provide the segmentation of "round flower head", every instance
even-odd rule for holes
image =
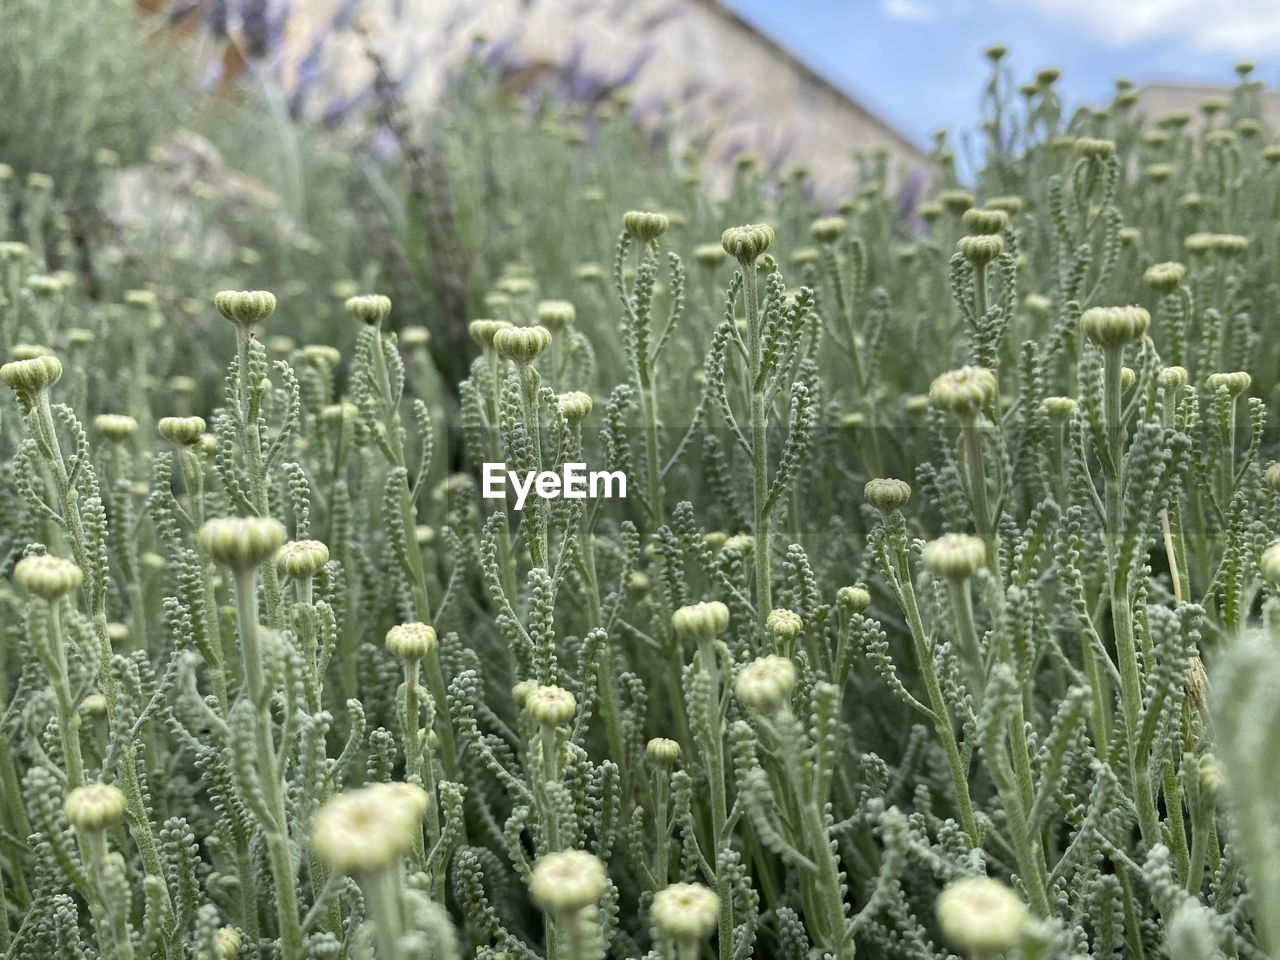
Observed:
[[[404,328],[400,333],[399,342],[409,351],[425,350],[429,346],[431,338],[430,331],[425,327],[418,325],[412,325]]]
[[[864,487],[864,495],[867,501],[883,513],[887,514],[901,509],[909,501],[912,491],[910,485],[902,480],[894,478],[875,478],[868,481]]]
[[[593,403],[589,394],[579,391],[570,391],[557,396],[557,405],[562,415],[572,424],[579,423],[591,413]]]
[[[64,802],[64,811],[72,825],[78,830],[83,832],[103,830],[114,826],[121,822],[126,808],[126,799],[122,791],[113,785],[94,783],[70,790]]]
[[[1245,392],[1251,384],[1251,376],[1246,372],[1240,371],[1228,373],[1213,373],[1206,379],[1206,385],[1209,391],[1214,393],[1224,389],[1232,396],[1237,396]]]
[[[869,591],[861,585],[851,585],[838,588],[836,599],[840,607],[849,613],[861,613],[866,610],[870,603],[871,599]]]
[[[394,655],[406,660],[420,659],[428,655],[437,645],[437,636],[433,627],[421,622],[411,622],[393,626],[386,635],[385,642],[387,649]]]
[[[125,305],[148,313],[158,305],[158,299],[156,294],[153,290],[143,289],[132,289],[124,292],[123,301]]]
[[[1040,404],[1041,409],[1052,422],[1064,422],[1070,418],[1078,406],[1078,402],[1072,397],[1060,396],[1051,396],[1043,398]]]
[[[349,297],[344,304],[345,310],[353,317],[366,325],[371,326],[377,325],[390,313],[392,306],[391,300],[383,295],[371,294]]]
[[[1139,306],[1116,306],[1112,307],[1096,307],[1086,310],[1080,320],[1081,328],[1088,338],[1103,348],[1118,348],[1144,335],[1150,323],[1150,314]]]
[[[100,693],[93,693],[86,696],[82,702],[80,709],[87,716],[95,718],[102,718],[106,716],[109,708],[108,702],[105,696]]]
[[[1211,250],[1224,256],[1235,256],[1241,254],[1247,249],[1249,241],[1247,236],[1232,234],[1212,234]]]
[[[966,210],[962,217],[962,221],[966,229],[977,235],[995,235],[1001,233],[1009,224],[1009,214],[1002,210],[989,207],[985,209],[977,208]]]
[[[679,743],[674,740],[666,738],[653,738],[646,744],[646,752],[649,758],[660,764],[672,765],[680,758],[682,751]]]
[[[937,201],[944,210],[960,217],[969,209],[975,206],[975,198],[973,194],[967,191],[958,189],[943,190],[938,194]]]
[[[745,556],[753,552],[754,548],[754,538],[748,534],[737,534],[729,537],[725,542],[723,549],[733,551],[741,555]]]
[[[1264,473],[1264,479],[1269,488],[1274,491],[1280,492],[1280,462],[1270,464]]]
[[[52,353],[51,348],[42,344],[18,343],[12,347],[13,359],[19,361],[34,360]]]
[[[821,258],[822,254],[820,249],[816,247],[803,247],[793,251],[791,258],[792,263],[798,266],[804,266],[818,262]]]
[[[972,419],[994,397],[996,389],[996,378],[993,372],[983,367],[966,366],[940,375],[931,383],[928,399],[933,406],[950,412],[964,419]]]
[[[957,250],[968,260],[976,266],[982,266],[988,264],[997,258],[1004,251],[1004,239],[997,233],[964,236],[957,241]]]
[[[1170,261],[1155,264],[1145,270],[1143,276],[1144,281],[1157,292],[1166,295],[1173,293],[1187,274],[1187,269],[1184,264]]]
[[[341,354],[336,348],[322,344],[310,344],[302,348],[302,359],[308,365],[317,368],[329,368],[336,367],[341,360]]]
[[[283,575],[296,579],[303,579],[314,577],[329,560],[329,550],[323,542],[311,539],[286,542],[276,554],[276,567]]]
[[[26,279],[25,284],[26,288],[36,297],[43,300],[50,300],[58,296],[64,290],[64,283],[58,276],[43,274],[33,274]]]
[[[66,343],[69,348],[77,349],[86,347],[96,342],[97,336],[94,331],[80,327],[71,327],[66,330]]]
[[[770,226],[763,224],[750,224],[729,228],[722,233],[721,244],[726,253],[745,265],[751,264],[768,249],[774,238],[774,231]]]
[[[4,364],[0,369],[0,380],[17,394],[24,403],[28,403],[39,393],[58,381],[62,374],[62,365],[55,356],[44,355],[32,358],[17,360]]]
[[[312,844],[316,854],[336,872],[356,876],[376,872],[392,866],[413,847],[416,833],[420,831],[418,805],[407,798],[395,785],[380,783],[338,795],[323,806],[315,816],[312,827]]]
[[[1061,76],[1061,69],[1054,67],[1047,67],[1039,70],[1035,76],[1035,81],[1038,86],[1042,88],[1046,88],[1052,86]]]
[[[716,930],[719,917],[719,898],[714,892],[701,884],[691,883],[677,883],[668,886],[653,895],[652,914],[654,926],[660,935],[679,942],[700,941]]]
[[[822,243],[831,243],[839,239],[847,231],[847,224],[843,217],[823,217],[813,222],[810,227],[810,233],[813,238]]]
[[[693,251],[694,260],[701,266],[707,269],[715,269],[722,265],[727,259],[727,254],[719,244],[710,243],[697,245]]]
[[[214,304],[223,317],[242,327],[249,329],[266,320],[275,312],[277,304],[274,294],[267,291],[221,291],[214,296]]]
[[[199,442],[201,435],[206,431],[206,423],[203,418],[196,416],[190,417],[162,417],[157,424],[157,431],[164,438],[180,446],[192,446]]]
[[[1157,383],[1164,390],[1177,390],[1186,386],[1189,380],[1189,373],[1183,366],[1170,366],[1162,369],[1157,376]]]
[[[1199,232],[1188,235],[1184,240],[1184,249],[1193,254],[1200,254],[1209,252],[1212,248],[1214,241],[1214,235],[1206,232]]]
[[[0,262],[14,264],[27,262],[31,257],[31,250],[28,244],[17,241],[1,241],[0,246]]]
[[[114,442],[122,442],[135,434],[138,428],[138,422],[133,416],[114,414],[101,414],[94,417],[94,427],[106,438]]]
[[[217,954],[217,960],[233,960],[239,954],[242,944],[242,937],[234,927],[224,926],[214,933],[214,943]]]
[[[920,205],[918,212],[922,220],[927,223],[932,223],[938,220],[944,212],[943,206],[937,202],[927,202]]]
[[[670,225],[670,220],[667,215],[655,212],[633,210],[624,213],[623,222],[626,232],[643,244],[651,243],[667,231]]]
[[[1117,236],[1122,246],[1129,247],[1135,246],[1140,239],[1141,233],[1136,227],[1123,227],[1118,231]]]
[[[547,854],[535,863],[529,883],[530,894],[536,905],[544,911],[555,914],[570,914],[597,903],[608,889],[608,878],[604,864],[596,857],[584,851],[573,850]]]
[[[562,330],[573,325],[576,319],[576,309],[572,302],[565,300],[545,300],[540,302],[537,307],[537,317],[539,322],[552,330]]]
[[[727,606],[719,601],[710,601],[684,606],[676,610],[672,616],[672,625],[677,635],[683,638],[712,639],[728,627],[729,613]]]
[[[1010,217],[1022,212],[1026,203],[1021,196],[1013,195],[993,197],[987,200],[986,207],[988,211],[1000,211],[1005,213]]]
[[[576,697],[569,691],[555,685],[542,685],[527,694],[523,708],[537,723],[548,726],[557,726],[566,724],[575,718],[577,710]]]
[[[528,699],[529,695],[539,687],[538,681],[531,679],[526,679],[518,682],[513,686],[511,691],[513,700],[519,708],[523,709]]]
[[[1027,922],[1027,909],[1012,890],[998,881],[986,878],[965,878],[948,885],[938,897],[936,907],[938,922],[944,936],[951,945],[977,956],[1001,953],[1014,948],[1020,941]]]
[[[771,655],[756,659],[739,671],[734,683],[734,691],[740,701],[750,708],[767,714],[774,712],[786,704],[796,681],[796,671],[791,659]]]
[[[47,555],[31,555],[18,561],[14,569],[14,578],[24,590],[48,602],[53,602],[79,587],[83,579],[82,570],[69,560]]]
[[[550,346],[552,339],[551,332],[542,326],[518,327],[510,326],[495,332],[492,342],[499,354],[519,364],[528,364]]]
[[[766,627],[770,634],[777,639],[787,641],[793,641],[803,629],[804,625],[801,616],[793,611],[781,608],[772,609],[766,619]]]
[[[200,543],[215,561],[236,570],[247,570],[256,567],[274,556],[277,550],[285,543],[287,536],[284,526],[273,518],[256,517],[240,518],[215,518],[206,522],[199,532]]]
[[[1167,163],[1153,163],[1144,168],[1143,173],[1144,177],[1154,183],[1162,183],[1172,178],[1176,171],[1174,165]]]
[[[1075,141],[1074,149],[1079,156],[1093,160],[1102,160],[1114,156],[1116,152],[1116,145],[1114,141],[1104,139],[1081,137]]]
[[[1266,548],[1261,555],[1259,562],[1259,568],[1264,578],[1273,585],[1280,586],[1280,541]]]
[[[508,321],[491,319],[478,319],[471,322],[469,326],[469,334],[476,343],[483,348],[492,348],[494,344],[494,336],[501,330],[513,326]]]
[[[922,552],[922,560],[926,569],[945,578],[962,580],[973,575],[986,561],[986,550],[983,541],[977,537],[965,534],[949,533],[926,544]]]

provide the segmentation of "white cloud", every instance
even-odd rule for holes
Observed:
[[[1245,56],[1254,56],[1280,53],[1280,3],[1274,0],[1098,0],[1013,0],[1017,4],[1030,6],[1048,15],[1078,22],[1109,44],[1123,46],[1150,40],[1167,39],[1182,40],[1196,50]]]
[[[881,7],[885,15],[895,19],[919,22],[928,22],[938,19],[940,12],[936,5],[928,0],[882,0]]]

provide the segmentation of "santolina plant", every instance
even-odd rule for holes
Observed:
[[[991,49],[985,168],[964,187],[944,136],[936,143],[933,195],[907,221],[896,215],[884,159],[869,158],[852,197],[834,213],[813,206],[801,171],[773,185],[745,158],[724,202],[687,179],[665,204],[629,195],[625,177],[591,164],[584,228],[541,236],[487,283],[478,317],[412,314],[387,296],[340,285],[332,344],[304,341],[282,277],[277,291],[205,291],[194,308],[181,287],[82,283],[57,222],[57,185],[0,178],[7,211],[0,251],[0,376],[9,395],[0,422],[0,950],[5,957],[167,960],[741,959],[1279,957],[1280,778],[1280,466],[1267,408],[1276,401],[1277,165],[1247,68],[1229,99],[1192,116],[1139,117],[1126,85],[1107,109],[1065,114],[1051,69],[1014,91],[1001,48]],[[466,324],[467,369],[454,378],[433,345]],[[613,497],[569,481],[588,470],[625,481]]]

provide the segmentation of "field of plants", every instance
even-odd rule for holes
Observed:
[[[885,155],[868,155],[837,209],[816,204],[805,169],[776,174],[742,155],[726,195],[705,186],[706,161],[609,105],[594,110],[504,92],[479,61],[454,78],[455,95],[426,132],[411,128],[385,75],[363,134],[236,112],[238,94],[202,111],[156,98],[144,120],[110,112],[126,83],[118,60],[169,77],[120,6],[55,0],[45,36],[0,38],[9,89],[53,91],[0,129],[0,733],[0,956],[8,960],[847,960],[873,958],[1265,960],[1280,949],[1280,445],[1272,413],[1280,397],[1280,144],[1271,144],[1250,66],[1196,113],[1142,116],[1124,80],[1105,109],[1067,107],[1051,68],[1016,83],[1002,48],[988,50],[975,175],[958,175],[954,142],[938,135],[925,198],[905,204]],[[112,187],[138,161],[160,170],[168,137],[190,123],[251,171],[284,170],[267,197],[226,202],[204,181],[179,222],[120,221]],[[625,498],[487,497],[485,463],[524,477],[577,464],[626,476]],[[18,47],[55,35],[82,55],[48,61],[33,85]],[[43,151],[33,140],[74,90],[95,101]]]

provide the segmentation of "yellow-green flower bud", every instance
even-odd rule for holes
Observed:
[[[1011,950],[1020,942],[1027,924],[1027,909],[1012,890],[996,880],[974,877],[950,883],[937,898],[936,912],[940,929],[949,944],[976,957],[994,956]]]
[[[1280,463],[1273,463],[1269,465],[1264,473],[1264,479],[1269,488],[1274,491],[1280,492]]]
[[[862,585],[850,585],[839,588],[836,595],[837,604],[844,610],[851,614],[859,614],[866,610],[871,600],[870,592]]]
[[[579,391],[570,391],[557,396],[557,405],[562,415],[572,424],[580,423],[592,412],[593,402],[589,394]]]
[[[766,628],[775,639],[789,643],[795,640],[804,627],[803,621],[799,614],[787,609],[777,608],[771,610],[766,619]]]
[[[1085,311],[1080,320],[1081,329],[1088,338],[1103,348],[1119,348],[1144,335],[1150,324],[1150,314],[1139,306],[1114,306],[1110,307],[1094,307]]]
[[[748,534],[736,534],[728,538],[725,543],[723,549],[733,551],[745,557],[754,551],[754,538]]]
[[[86,716],[97,719],[104,718],[107,714],[109,706],[107,699],[102,693],[93,693],[86,696],[81,703],[80,709]]]
[[[1186,266],[1177,262],[1169,261],[1152,265],[1145,270],[1143,276],[1144,281],[1157,292],[1166,295],[1174,293],[1188,272]]]
[[[704,268],[711,270],[719,267],[727,260],[727,252],[718,244],[700,244],[694,248],[693,255],[696,262]]]
[[[233,960],[239,954],[242,944],[241,934],[234,928],[227,926],[219,929],[214,935],[214,943],[217,954],[216,960]]]
[[[1001,233],[1009,224],[1009,214],[1002,210],[988,207],[987,209],[973,208],[965,211],[962,218],[963,226],[973,234],[978,235],[993,235]]]
[[[118,647],[128,640],[129,636],[129,629],[125,623],[114,621],[107,624],[107,636],[109,641],[113,647]]]
[[[841,217],[823,217],[813,222],[810,227],[810,233],[813,238],[822,243],[832,243],[839,239],[847,230],[846,221]]]
[[[1266,548],[1262,553],[1259,562],[1259,569],[1265,579],[1274,585],[1280,585],[1280,541]]]
[[[1167,181],[1173,177],[1176,172],[1176,168],[1171,163],[1153,163],[1145,167],[1143,171],[1144,178],[1154,183],[1162,183]]]
[[[1247,250],[1249,241],[1247,236],[1233,234],[1212,234],[1211,250],[1224,256],[1236,256]]]
[[[539,323],[554,331],[563,330],[573,325],[576,319],[576,309],[572,302],[565,300],[545,300],[540,302],[537,307],[537,316]]]
[[[393,626],[386,634],[385,645],[393,655],[406,660],[418,660],[428,655],[437,645],[437,634],[433,627],[421,622],[411,622]]]
[[[1075,398],[1064,396],[1050,396],[1042,399],[1040,407],[1050,421],[1057,422],[1064,422],[1070,418],[1078,407],[1078,403]]]
[[[1116,145],[1114,141],[1104,139],[1081,137],[1075,142],[1074,147],[1077,154],[1084,158],[1092,160],[1103,160],[1114,156],[1116,152]]]
[[[584,851],[573,850],[550,853],[539,859],[534,865],[529,883],[530,895],[536,905],[544,911],[554,914],[572,914],[597,903],[608,889],[608,878],[604,864],[596,857]]]
[[[986,550],[983,541],[977,537],[965,534],[949,533],[926,544],[922,552],[922,562],[927,570],[949,579],[963,580],[971,576],[986,563]]]
[[[60,379],[62,372],[62,365],[55,356],[44,355],[32,358],[16,360],[5,364],[0,368],[0,379],[26,403]]]
[[[1039,70],[1035,75],[1035,82],[1041,89],[1051,87],[1061,76],[1061,69],[1054,67],[1047,67]]]
[[[997,383],[993,372],[983,367],[966,366],[940,375],[932,382],[929,392],[930,403],[935,407],[950,412],[963,419],[972,419],[995,395]]]
[[[26,279],[25,286],[36,298],[43,300],[51,300],[59,295],[65,289],[61,278],[52,275],[40,274],[33,274]]]
[[[400,331],[399,342],[409,351],[419,351],[428,349],[431,338],[430,332],[426,327],[419,325],[411,325]]]
[[[268,291],[221,291],[214,296],[214,304],[223,317],[244,328],[250,329],[269,318],[276,310],[277,304],[276,297]]]
[[[493,337],[493,345],[500,355],[521,365],[530,363],[550,346],[552,339],[551,332],[542,326],[519,327],[509,326],[496,332]]]
[[[1012,218],[1023,211],[1025,203],[1022,197],[1014,195],[991,197],[986,204],[988,210],[1002,211]]]
[[[31,555],[18,561],[14,569],[14,579],[24,590],[48,602],[53,602],[79,587],[83,579],[83,573],[76,564],[68,560],[48,555]]]
[[[937,200],[944,210],[958,217],[963,215],[965,211],[975,206],[975,196],[968,191],[959,189],[949,189],[938,193]]]
[[[191,446],[197,444],[206,428],[206,423],[203,418],[196,416],[190,417],[163,417],[157,424],[157,430],[162,437],[180,446]]]
[[[787,703],[796,681],[796,670],[792,661],[784,657],[770,655],[756,659],[739,671],[734,683],[734,690],[738,699],[749,708],[767,714],[776,712]]]
[[[95,342],[97,338],[95,332],[86,328],[80,327],[71,327],[66,330],[66,344],[69,348],[76,349],[87,347]]]
[[[312,828],[312,847],[321,860],[337,873],[358,876],[374,873],[391,867],[412,849],[421,830],[418,806],[392,784],[380,783],[338,795],[325,804],[315,816]]]
[[[329,368],[336,367],[341,360],[341,354],[336,348],[323,344],[310,344],[302,348],[302,360],[310,366],[318,368]]]
[[[633,211],[624,212],[623,220],[624,228],[628,234],[643,244],[649,244],[666,232],[670,225],[669,217],[662,213],[646,211]]]
[[[345,301],[344,308],[353,318],[368,326],[375,326],[388,316],[392,307],[391,299],[383,295],[370,294],[364,295],[352,296]]]
[[[875,478],[865,483],[864,492],[865,499],[883,513],[888,514],[899,510],[909,502],[912,491],[909,483],[895,478]]]
[[[1175,391],[1186,386],[1189,380],[1189,372],[1182,366],[1170,366],[1162,369],[1157,376],[1157,383],[1162,389]]]
[[[649,740],[646,746],[646,752],[648,757],[655,762],[664,765],[674,765],[680,758],[682,750],[678,742],[668,738],[654,738]]]
[[[774,238],[774,230],[766,224],[749,224],[726,229],[722,234],[721,245],[727,254],[735,258],[743,265],[751,265],[769,248]]]
[[[1004,238],[998,234],[978,234],[962,237],[957,242],[957,250],[968,260],[976,266],[983,266],[995,260],[1004,251]]]
[[[198,536],[201,545],[215,561],[236,570],[246,570],[254,568],[272,558],[288,537],[283,525],[273,518],[259,517],[233,517],[209,520],[202,526]]]
[[[110,441],[117,442],[125,441],[135,434],[138,428],[138,422],[133,416],[114,414],[100,414],[94,417],[94,428]]]
[[[327,547],[323,542],[312,539],[290,541],[284,544],[276,554],[276,564],[280,574],[295,579],[307,579],[315,576],[329,560],[330,555]]]
[[[1135,246],[1138,242],[1141,236],[1140,231],[1134,227],[1123,227],[1118,231],[1117,236],[1122,246],[1127,247]]]
[[[126,795],[116,786],[100,783],[94,783],[72,789],[65,798],[63,810],[74,828],[82,832],[100,831],[114,827],[122,821],[126,807]]]
[[[506,329],[512,326],[508,321],[489,319],[478,319],[471,322],[469,326],[469,334],[476,343],[483,348],[493,348],[495,335],[501,330]]]
[[[1206,386],[1212,393],[1224,389],[1232,396],[1237,396],[1247,391],[1251,383],[1251,376],[1245,371],[1226,373],[1213,373],[1206,379]]]
[[[680,943],[696,943],[707,937],[717,929],[719,914],[719,898],[716,893],[701,884],[693,883],[675,883],[659,891],[653,896],[652,915],[654,927],[659,935]]]
[[[918,211],[921,218],[925,223],[934,223],[941,217],[944,212],[943,206],[937,202],[927,202],[920,205]]]
[[[1137,379],[1137,375],[1136,371],[1126,366],[1121,368],[1121,376],[1120,378],[1122,391],[1127,391],[1135,385]]]
[[[577,708],[576,699],[571,692],[555,685],[541,685],[527,695],[523,709],[533,719],[540,724],[548,726],[559,726],[569,723],[576,716]]]
[[[729,611],[726,605],[719,601],[710,601],[684,606],[676,610],[672,616],[672,625],[678,637],[690,639],[713,639],[728,627]]]

